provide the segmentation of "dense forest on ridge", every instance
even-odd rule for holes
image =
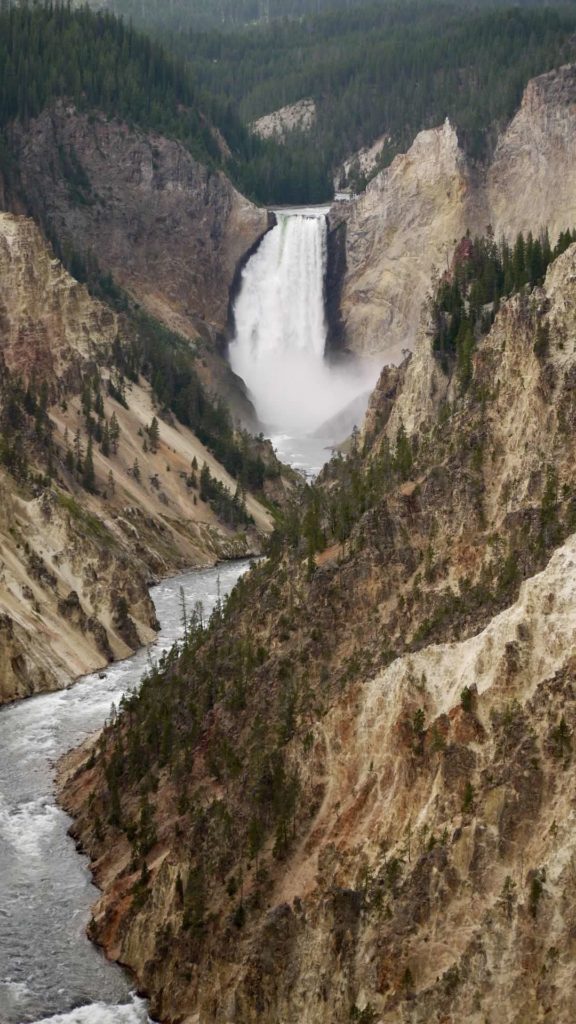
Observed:
[[[288,19],[295,20],[339,10],[347,14],[366,4],[366,0],[162,0],[91,0],[91,6],[98,8],[109,7],[149,28],[177,31],[201,27],[216,27],[232,31],[243,25]],[[460,10],[485,7],[508,6],[510,0],[461,0]],[[398,5],[398,0],[370,0],[373,9],[388,10]],[[530,7],[550,5],[542,4],[541,0],[519,0],[514,6]],[[571,0],[561,0],[567,4]]]
[[[464,17],[459,5],[438,6],[416,2],[387,10],[371,7],[297,23],[266,26],[226,36],[221,33],[180,35],[178,50],[192,59],[197,84],[222,97],[235,97],[245,122],[304,97],[312,97],[317,103],[317,124],[308,136],[292,133],[278,158],[280,174],[283,159],[298,164],[311,150],[328,180],[341,161],[382,134],[389,137],[385,160],[408,148],[419,130],[441,124],[447,116],[456,127],[462,144],[474,158],[483,158],[490,150],[498,132],[513,116],[528,79],[572,59],[576,9],[506,10],[473,11]],[[260,154],[256,154],[243,180],[248,191],[261,187]]]
[[[114,0],[109,6],[141,25],[161,31],[170,49],[189,60],[198,87],[236,106],[244,123],[302,98],[313,97],[318,107],[317,124],[306,137],[295,131],[281,148],[272,143],[254,147],[235,170],[243,191],[266,202],[322,201],[330,197],[334,172],[345,158],[382,135],[390,136],[381,158],[382,166],[408,147],[418,130],[439,124],[448,116],[458,129],[462,144],[475,159],[487,156],[499,129],[511,119],[528,79],[572,59],[576,11],[573,2],[545,5],[530,0],[516,5],[496,0],[473,0],[458,4],[441,0],[382,0],[366,4],[353,0],[252,0],[158,4],[151,0]]]
[[[541,8],[526,7],[474,6],[415,1],[357,6],[318,15],[252,25],[233,31],[187,29],[166,15],[163,46],[111,14],[58,5],[5,7],[0,14],[0,125],[34,116],[54,98],[65,95],[84,107],[99,109],[181,140],[200,160],[224,168],[245,194],[264,204],[326,201],[331,197],[334,172],[345,158],[381,135],[389,136],[380,165],[408,147],[418,130],[440,124],[447,116],[458,129],[461,142],[474,159],[488,155],[498,132],[512,117],[529,78],[573,59],[576,7],[572,4]],[[293,131],[283,143],[251,137],[247,125],[253,118],[305,97],[317,101],[317,123],[307,136]],[[146,24],[146,4],[137,13],[120,0],[117,9]],[[214,127],[223,135],[231,153],[222,152]],[[181,4],[161,8],[177,16]]]

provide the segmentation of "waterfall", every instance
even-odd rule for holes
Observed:
[[[324,211],[291,211],[277,214],[277,224],[266,236],[243,270],[240,288],[234,307],[235,335],[230,348],[230,361],[233,369],[245,382],[261,423],[270,433],[304,438],[320,430],[325,439],[338,441],[343,439],[322,433],[322,426],[367,390],[374,376],[372,369],[368,383],[365,368],[351,362],[335,368],[324,360],[327,332],[324,305],[324,289],[327,253],[327,219]]]

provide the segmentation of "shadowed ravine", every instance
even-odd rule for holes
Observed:
[[[108,963],[84,933],[96,895],[84,857],[79,856],[67,832],[69,819],[54,803],[54,772],[57,759],[103,725],[113,703],[117,704],[123,693],[137,686],[149,662],[168,650],[181,634],[181,587],[190,608],[199,600],[209,613],[219,597],[227,594],[250,563],[241,561],[167,580],[151,591],[162,629],[154,646],[110,667],[102,680],[94,673],[66,691],[45,695],[0,710],[0,1023],[13,1024],[50,1020],[51,1024],[128,1024],[148,1021],[145,1002],[131,996],[129,981],[121,970]]]

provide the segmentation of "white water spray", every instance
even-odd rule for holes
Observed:
[[[230,359],[233,370],[245,381],[260,420],[269,431],[301,437],[313,433],[367,390],[374,379],[374,369],[350,364],[334,368],[324,360],[327,332],[324,308],[324,285],[327,251],[327,223],[324,211],[277,213],[278,223],[267,235],[243,271],[241,287],[234,309],[236,329],[235,339],[230,348]],[[331,437],[335,442],[343,437]]]

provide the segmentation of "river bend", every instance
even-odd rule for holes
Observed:
[[[151,658],[155,660],[181,636],[181,587],[189,609],[199,600],[210,614],[219,596],[225,596],[251,564],[244,560],[165,581],[150,591],[162,629],[153,645],[125,661],[109,666],[104,679],[92,673],[67,690],[35,697],[0,709],[0,1024],[26,1024],[31,1021],[54,1024],[145,1024],[148,1020],[146,1003],[133,995],[125,973],[105,960],[103,954],[86,939],[85,929],[98,894],[92,883],[86,858],[79,856],[67,832],[69,820],[56,804],[53,790],[56,760],[104,724],[113,702],[117,705],[123,693],[138,686]]]

